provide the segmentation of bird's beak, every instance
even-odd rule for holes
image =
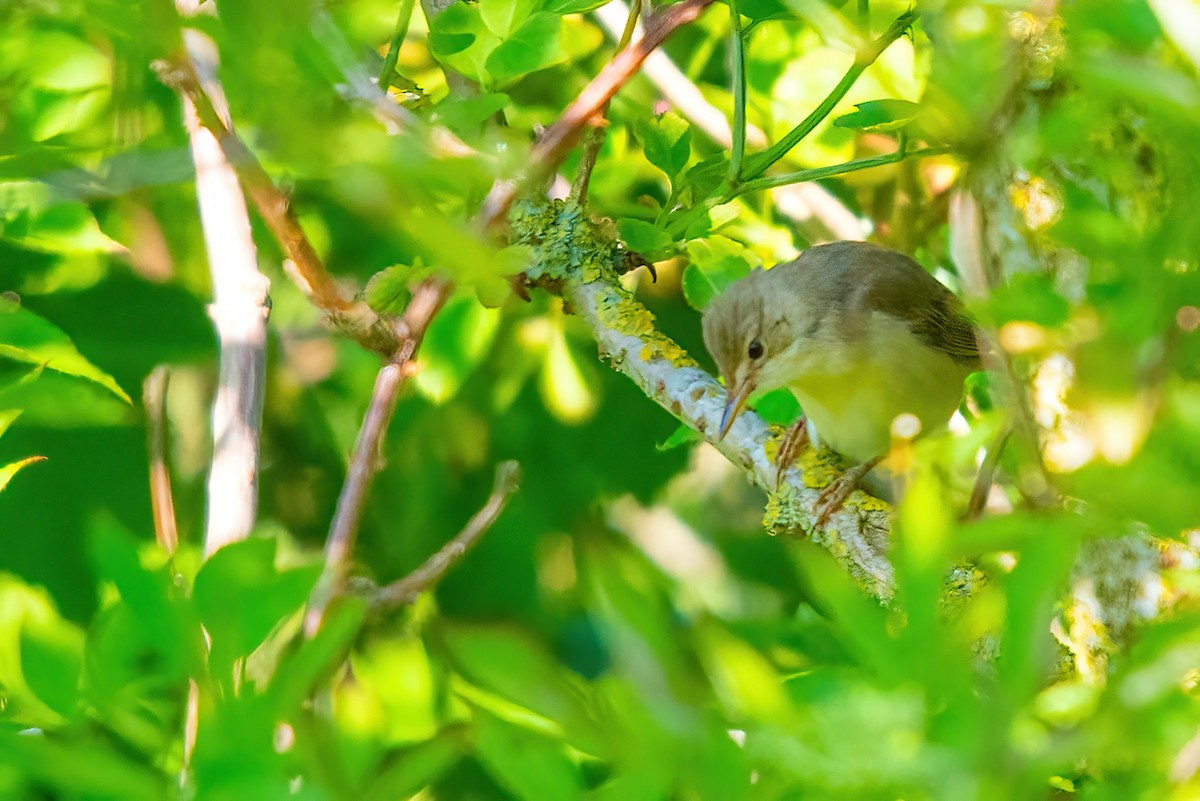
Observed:
[[[748,378],[737,384],[727,387],[727,400],[721,420],[717,441],[721,441],[726,435],[737,417],[745,405],[749,396],[755,388],[755,382]]]

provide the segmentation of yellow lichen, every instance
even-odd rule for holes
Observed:
[[[786,534],[798,531],[809,532],[812,526],[809,515],[800,502],[799,494],[795,488],[785,485],[775,492],[770,494],[764,509],[762,523],[767,532],[773,536],[782,533]]]
[[[644,342],[640,355],[643,361],[663,359],[678,367],[696,366],[696,362],[674,341],[654,328],[655,317],[646,307],[622,293],[615,292],[602,297],[597,305],[597,318],[603,326],[620,334],[637,337]]]

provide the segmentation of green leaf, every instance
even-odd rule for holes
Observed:
[[[573,683],[569,682],[552,655],[541,645],[519,631],[497,627],[454,626],[446,628],[441,639],[455,668],[472,683],[508,701],[556,723],[578,747],[593,753],[604,746],[582,693]]]
[[[500,40],[491,33],[484,24],[477,6],[465,3],[454,3],[434,19],[430,32],[430,45],[435,57],[457,70],[473,78],[480,78],[479,69],[483,61]]]
[[[691,128],[683,118],[672,112],[667,113],[639,122],[635,126],[635,133],[642,143],[647,160],[666,174],[673,184],[686,166],[691,154]]]
[[[381,768],[365,793],[364,801],[389,801],[416,796],[456,764],[463,756],[463,733],[460,726],[444,731],[434,738],[411,747],[396,751],[385,757]]]
[[[111,376],[93,365],[79,353],[68,336],[51,323],[23,307],[8,297],[0,296],[0,356],[35,364],[43,364],[53,370],[87,379],[103,386],[126,402],[131,403],[130,398]]]
[[[207,560],[194,581],[194,599],[202,621],[212,637],[214,662],[222,665],[253,652],[283,619],[299,611],[307,599],[321,571],[320,564],[284,571],[275,568],[276,539],[252,537],[223,547]]]
[[[621,218],[617,223],[619,232],[622,239],[631,250],[644,255],[656,254],[672,249],[674,245],[674,240],[665,230],[651,223],[631,218]]]
[[[81,39],[62,30],[37,30],[31,34],[22,59],[32,84],[40,88],[60,92],[75,92],[105,85],[109,82],[112,71],[110,59]]]
[[[51,428],[100,427],[126,425],[137,422],[137,417],[127,402],[112,393],[108,388],[75,376],[43,369],[41,364],[26,373],[19,380],[0,390],[0,408],[21,410],[23,424]]]
[[[92,212],[81,203],[60,203],[39,214],[31,220],[25,236],[18,242],[23,246],[31,249],[64,254],[91,253],[123,253],[125,248],[102,232]]]
[[[479,0],[478,7],[482,19],[488,29],[501,38],[507,38],[521,27],[540,6],[542,0]]]
[[[485,66],[487,72],[496,83],[506,83],[527,74],[553,65],[562,61],[564,57],[559,41],[561,17],[543,12],[531,16],[514,34],[499,45],[486,59]]]
[[[721,151],[690,167],[683,176],[678,188],[680,196],[686,190],[691,190],[693,202],[697,204],[709,197],[720,184],[728,173],[728,157],[725,151]]]
[[[331,605],[317,634],[310,639],[305,640],[297,650],[284,657],[268,690],[269,705],[279,716],[292,716],[307,702],[320,681],[326,679],[342,665],[366,618],[367,604],[358,598],[344,597],[337,600]]]
[[[668,451],[693,442],[701,441],[704,437],[692,428],[686,425],[680,425],[667,439],[655,446],[658,451]]]
[[[411,297],[409,286],[414,276],[421,268],[419,257],[412,266],[402,264],[390,266],[372,276],[364,288],[363,297],[372,310],[384,315],[398,316],[403,313]]]
[[[103,625],[94,628],[89,649],[89,686],[101,687],[114,682],[119,688],[124,680],[145,680],[147,656],[153,656],[154,670],[158,675],[178,680],[200,669],[204,659],[203,635],[194,607],[175,584],[173,571],[165,565],[154,567],[144,564],[140,544],[111,516],[99,515],[89,530],[89,552],[98,578],[113,583],[121,599]],[[149,548],[161,553],[153,544],[146,544]]]
[[[909,101],[894,99],[883,99],[856,104],[856,111],[836,118],[833,122],[834,126],[873,133],[899,130],[909,125],[920,113],[920,105]]]
[[[20,643],[21,670],[27,684],[37,697],[58,714],[69,719],[74,717],[80,696],[80,680],[83,663],[84,633],[67,621],[57,618],[34,621],[28,617],[21,630]]]
[[[4,410],[0,409],[0,437],[5,433],[22,413],[22,409],[10,409]]]
[[[745,16],[756,22],[779,19],[793,19],[796,15],[780,0],[739,0],[738,9]]]
[[[468,32],[459,33],[434,30],[430,36],[430,41],[433,52],[439,57],[450,56],[460,53],[470,47],[476,40],[476,34]]]
[[[773,425],[790,425],[797,420],[801,412],[799,403],[789,389],[784,388],[765,393],[754,401],[753,405],[756,413],[766,422]]]
[[[511,101],[508,95],[501,93],[487,93],[474,97],[450,97],[437,105],[434,110],[439,120],[452,130],[461,133],[473,130],[508,106]]]
[[[702,311],[711,301],[731,284],[749,273],[751,268],[747,260],[753,258],[752,254],[737,242],[720,236],[712,236],[703,240],[694,240],[688,243],[687,250],[691,262],[684,272],[682,282],[685,298],[693,308]]]
[[[593,11],[607,4],[611,0],[549,0],[546,6],[546,10],[552,13],[563,15],[574,14],[580,14]]]
[[[576,801],[581,798],[583,787],[578,767],[569,759],[561,743],[498,718],[476,707],[473,713],[475,728],[475,744],[477,757],[497,780],[524,801]]]

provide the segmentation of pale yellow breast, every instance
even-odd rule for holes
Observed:
[[[900,414],[911,413],[921,421],[923,431],[938,429],[946,424],[961,401],[963,381],[968,371],[943,353],[927,346],[912,334],[904,322],[877,311],[866,328],[866,335],[854,343],[829,354],[829,369],[821,374],[810,374],[789,385],[815,429],[820,441],[859,463],[884,454],[890,448],[892,423]]]

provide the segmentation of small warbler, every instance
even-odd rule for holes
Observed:
[[[723,439],[752,392],[787,387],[797,397],[805,416],[787,433],[778,453],[779,478],[808,439],[833,448],[858,464],[826,489],[817,503],[818,523],[823,524],[890,448],[892,423],[901,414],[915,415],[925,433],[945,425],[961,402],[964,378],[980,366],[976,334],[956,297],[910,257],[869,243],[842,241],[810,248],[796,259],[767,270],[757,270],[729,286],[703,313],[704,340],[724,379],[728,397],[718,437]]]

